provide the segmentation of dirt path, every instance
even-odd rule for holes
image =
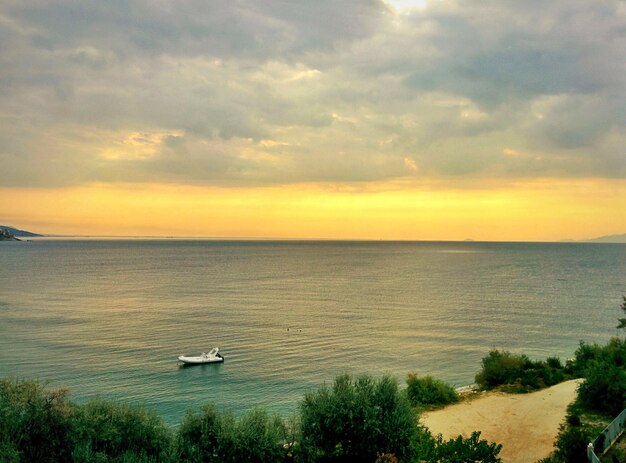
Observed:
[[[567,406],[575,400],[578,380],[571,380],[549,388],[529,394],[514,395],[501,393],[487,393],[476,399],[447,407],[441,410],[423,414],[420,419],[435,435],[440,433],[446,438],[456,437],[461,434],[468,438],[474,430],[481,431],[481,438],[504,445],[500,454],[504,463],[532,463],[547,456],[552,450],[559,426],[565,417]]]

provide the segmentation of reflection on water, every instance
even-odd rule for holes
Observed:
[[[409,371],[434,375],[459,386],[471,382],[485,352],[494,347],[522,351],[534,357],[571,356],[581,339],[602,342],[614,333],[622,296],[626,291],[626,246],[593,244],[310,242],[120,241],[40,241],[0,244],[0,370],[2,374],[46,380],[69,386],[76,401],[98,396],[148,404],[175,425],[187,409],[210,400],[238,412],[257,405],[285,414],[294,410],[303,393],[342,372],[396,375],[401,382]],[[224,363],[180,368],[176,359],[183,352],[202,352],[218,345],[226,359]]]

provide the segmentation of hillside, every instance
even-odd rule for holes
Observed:
[[[18,229],[15,228],[10,226],[0,225],[0,230],[4,230],[6,231],[11,235],[15,237],[35,237],[44,236],[42,235],[27,231]]]
[[[6,230],[2,229],[0,229],[0,241],[21,241],[13,235],[13,234]]]

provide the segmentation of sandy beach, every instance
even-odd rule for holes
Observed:
[[[447,439],[461,434],[467,437],[475,430],[481,431],[481,438],[503,444],[500,455],[504,463],[532,463],[549,455],[552,450],[559,426],[565,417],[567,406],[575,400],[579,380],[571,380],[540,391],[528,394],[484,393],[475,399],[448,407],[444,409],[423,414],[420,419],[435,435],[440,433]]]

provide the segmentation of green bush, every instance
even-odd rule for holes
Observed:
[[[519,381],[524,363],[528,359],[524,356],[514,355],[506,351],[491,350],[487,356],[482,359],[482,370],[476,375],[475,380],[480,387],[486,389],[491,389],[504,384],[513,384]]]
[[[140,406],[120,404],[115,402],[99,399],[95,399],[80,407],[76,415],[76,435],[77,443],[74,453],[74,461],[162,461],[170,448],[172,437],[170,432],[164,425],[161,418],[154,413]]]
[[[605,359],[592,362],[587,369],[586,378],[579,388],[579,399],[584,406],[590,409],[607,413],[614,416],[620,413],[626,406],[626,372],[623,367],[613,363]]]
[[[546,359],[546,364],[551,368],[557,370],[561,370],[563,369],[563,365],[558,357],[550,357]]]
[[[491,389],[501,386],[506,386],[506,390],[513,392],[526,392],[554,385],[567,379],[566,371],[558,358],[552,357],[545,361],[533,361],[524,355],[516,355],[506,351],[491,350],[488,355],[482,359],[482,368],[475,378],[476,383],[483,389]]]
[[[400,393],[397,382],[386,375],[377,381],[368,376],[362,376],[354,380],[348,375],[342,375],[336,378],[332,388],[324,385],[314,392],[306,393],[301,406],[301,427],[300,450],[304,462],[374,462],[378,453],[391,454],[404,461],[410,457],[412,445],[417,436],[417,421],[414,411],[404,394]]]
[[[252,410],[238,420],[230,413],[219,413],[213,404],[203,406],[200,413],[188,412],[179,430],[177,438],[177,446],[181,461],[190,463],[201,462],[222,462],[226,463],[247,462],[278,462],[285,458],[287,452],[284,446],[285,428],[281,420],[277,417],[271,417],[261,410]]]
[[[581,341],[578,348],[575,352],[575,356],[569,367],[573,375],[577,377],[584,377],[587,369],[590,363],[603,357],[603,348],[597,344],[588,344],[582,341]]]
[[[482,463],[499,463],[501,460],[498,455],[502,448],[502,444],[490,443],[485,440],[480,439],[480,432],[474,431],[469,438],[466,439],[461,436],[445,441],[438,435],[437,455],[437,461],[443,463],[461,463],[479,461]]]
[[[591,364],[598,361],[609,362],[619,366],[626,367],[626,339],[612,338],[604,347],[597,344],[587,344],[581,341],[579,347],[575,353],[575,358],[570,367],[573,374],[577,377],[585,377],[587,370]]]
[[[415,406],[422,405],[429,405],[438,406],[458,402],[459,398],[458,394],[453,387],[439,380],[435,379],[431,376],[427,376],[420,378],[414,373],[409,373],[407,377],[407,395],[411,404]]]
[[[273,462],[280,461],[284,455],[284,426],[281,419],[277,417],[270,417],[264,410],[254,409],[236,421],[231,415],[226,415],[225,424],[222,434],[222,446],[225,450],[221,461],[226,463],[251,462]]]
[[[208,404],[203,406],[199,414],[192,411],[188,411],[177,433],[177,446],[182,461],[187,462],[195,462],[202,461],[206,462],[217,461],[213,456],[215,451],[218,447],[218,436],[220,432],[221,424],[221,416],[217,411],[213,404]]]
[[[47,390],[46,386],[34,381],[21,381],[3,378],[0,382],[0,460],[10,462],[54,462],[71,460],[71,453],[73,445],[73,417],[75,409],[67,400],[68,391],[64,389]]]
[[[480,439],[480,432],[476,431],[468,438],[464,438],[461,436],[445,441],[440,433],[435,439],[431,436],[427,443],[421,445],[420,462],[445,463],[467,463],[471,462],[492,463],[500,463],[501,459],[498,456],[502,448],[502,444],[492,443]]]

